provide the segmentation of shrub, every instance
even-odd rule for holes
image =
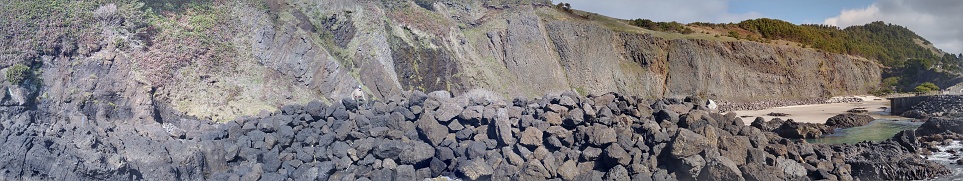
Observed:
[[[936,91],[940,90],[940,88],[934,84],[930,82],[925,82],[915,88],[916,91],[919,92],[925,92]]]
[[[26,66],[22,64],[16,64],[10,67],[9,67],[6,73],[6,78],[10,83],[14,85],[18,85],[24,82],[29,76],[30,71],[30,67]]]

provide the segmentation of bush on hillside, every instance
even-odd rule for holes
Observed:
[[[940,90],[940,88],[934,84],[930,82],[925,82],[915,88],[916,91],[919,92],[927,92],[936,91]]]
[[[12,66],[7,69],[6,74],[6,78],[10,83],[14,85],[18,85],[24,82],[29,76],[30,71],[30,67],[26,66],[22,64],[16,64]]]

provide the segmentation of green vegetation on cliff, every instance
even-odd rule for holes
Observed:
[[[22,64],[16,64],[8,68],[5,74],[6,79],[12,84],[14,85],[18,85],[22,83],[28,78],[29,78],[30,71],[30,67],[26,66]]]
[[[940,90],[940,88],[934,84],[930,82],[925,82],[916,87],[915,90],[916,92],[920,92],[924,93],[927,92],[936,91]]]
[[[937,72],[946,76],[954,76],[963,70],[963,55],[957,55],[939,52],[933,48],[931,43],[905,27],[878,21],[863,25],[853,26],[841,29],[834,26],[814,24],[806,24],[798,25],[775,19],[762,18],[758,19],[747,20],[734,24],[693,23],[688,26],[718,29],[728,32],[727,36],[735,38],[768,43],[778,40],[794,42],[805,48],[811,48],[826,52],[853,55],[876,60],[887,68],[883,76],[893,78],[888,81],[884,81],[881,87],[883,92],[901,91],[912,91],[912,86],[924,82],[926,78],[917,75],[929,72]]]
[[[636,19],[632,21],[632,25],[638,26],[644,28],[656,31],[670,32],[674,33],[689,34],[694,32],[693,30],[685,26],[684,24],[673,21],[671,22],[655,22],[651,20],[647,19]]]

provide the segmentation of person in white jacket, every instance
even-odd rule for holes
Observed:
[[[363,90],[362,91],[362,86],[358,85],[360,86],[355,87],[357,88],[352,92],[352,100],[359,101],[357,102],[362,102],[365,100],[365,96]]]
[[[707,99],[706,103],[705,103],[707,108],[711,111],[717,111],[718,105],[715,103],[716,102],[710,99]]]
[[[367,107],[367,103],[365,98],[365,94],[362,89],[362,85],[358,85],[351,95],[352,99],[358,103],[358,105],[363,105],[366,109]]]

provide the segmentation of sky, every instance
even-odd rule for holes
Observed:
[[[938,48],[946,52],[956,54],[963,53],[963,1],[955,0],[554,0],[555,3],[563,2],[571,4],[572,8],[624,19],[642,18],[657,21],[677,21],[682,23],[701,22],[723,23],[732,22],[737,23],[743,20],[759,18],[770,18],[783,20],[798,24],[824,24],[837,26],[843,28],[855,25],[861,25],[876,21],[881,21],[904,26],[930,41]]]

